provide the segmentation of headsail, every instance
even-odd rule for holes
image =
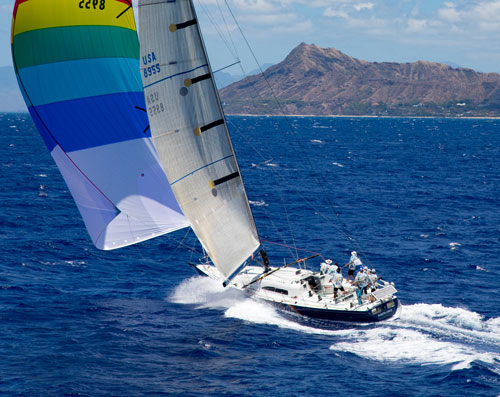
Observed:
[[[112,249],[133,244],[189,225],[177,203],[159,163],[156,151],[151,141],[139,73],[139,48],[133,13],[130,0],[15,0],[11,36],[13,60],[20,88],[35,124],[59,168],[79,209],[94,244],[100,249]]]
[[[260,243],[222,111],[191,0],[139,0],[139,11],[141,58],[141,71],[152,134],[163,168],[170,182],[178,203],[189,220],[195,233],[214,263],[225,277],[230,278],[259,247]]]

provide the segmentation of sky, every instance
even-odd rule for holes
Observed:
[[[242,71],[239,65],[224,70],[236,75],[253,70],[257,67],[226,5],[226,1],[236,18],[260,64],[281,62],[294,47],[302,42],[337,49],[351,56],[370,61],[413,62],[419,60],[439,62],[449,62],[483,72],[500,72],[500,0],[457,0],[453,1],[437,0],[194,0],[213,70],[225,67],[241,59]],[[10,53],[10,25],[14,0],[0,0],[0,66],[12,65]],[[137,13],[137,0],[133,1]]]

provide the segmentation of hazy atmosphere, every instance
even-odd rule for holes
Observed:
[[[500,32],[500,0],[464,0],[452,1],[436,0],[430,1],[414,0],[227,0],[261,63],[278,63],[300,42],[313,43],[319,46],[336,48],[351,56],[372,61],[412,62],[418,60],[441,62],[445,61],[484,72],[500,72],[500,52],[497,38]],[[223,0],[195,0],[214,70],[234,62],[234,57],[228,49],[226,43],[232,48],[232,41],[239,50],[242,46],[241,38]],[[0,66],[12,65],[10,53],[10,26],[14,0],[0,0]],[[239,53],[247,71],[255,69],[255,64],[250,62],[249,54]],[[241,74],[239,68],[227,70],[233,74]],[[226,32],[223,41],[218,31]],[[231,37],[227,37],[227,28],[231,33]],[[133,7],[137,8],[136,0]]]

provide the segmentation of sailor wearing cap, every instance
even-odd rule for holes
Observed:
[[[330,259],[326,259],[325,261],[320,264],[320,275],[325,275],[329,273],[330,272],[332,260]]]
[[[347,278],[348,282],[351,277],[353,281],[354,279],[354,272],[356,268],[356,266],[360,266],[363,264],[362,263],[358,256],[356,251],[351,251],[351,256],[349,261],[344,267],[348,266],[348,273]]]
[[[370,269],[369,277],[370,283],[371,290],[374,291],[377,289],[377,285],[379,278],[376,273],[376,271],[373,267],[372,269]]]

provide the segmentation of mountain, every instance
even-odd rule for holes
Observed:
[[[214,74],[214,76],[216,85],[218,89],[224,88],[225,87],[235,82],[240,80],[243,76],[234,76],[230,74],[223,71],[220,71]]]
[[[27,108],[20,92],[13,67],[9,66],[0,67],[0,112],[27,112]]]
[[[232,75],[223,71],[219,71],[214,73],[216,85],[219,90],[227,86],[244,78],[244,75]],[[247,73],[247,76],[255,75],[260,73],[260,69],[255,69]],[[270,63],[266,63],[260,66],[263,71],[264,71],[273,64]]]
[[[455,116],[500,116],[500,75],[496,73],[481,73],[465,68],[454,68],[445,64],[420,61],[414,63],[370,62],[351,57],[333,48],[321,48],[315,45],[302,43],[297,47],[281,62],[268,68],[264,74],[268,82],[261,75],[251,76],[223,88],[220,93],[227,114],[281,114],[280,108],[272,96],[277,97],[285,114],[336,115]]]

